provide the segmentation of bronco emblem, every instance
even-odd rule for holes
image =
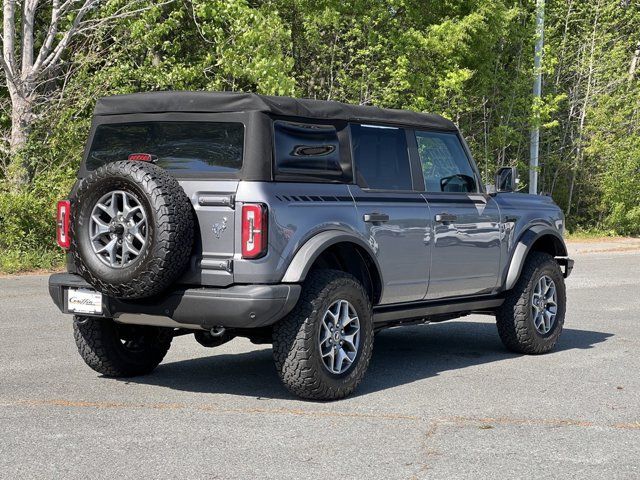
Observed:
[[[227,218],[223,216],[222,221],[223,222],[213,224],[212,229],[212,231],[215,237],[219,239],[221,238],[222,233],[226,230],[227,226]]]

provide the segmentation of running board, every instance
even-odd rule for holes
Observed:
[[[430,317],[444,316],[458,313],[463,314],[467,314],[478,311],[490,311],[502,305],[505,299],[497,297],[479,297],[474,298],[441,300],[422,302],[415,302],[400,304],[383,305],[374,307],[373,312],[373,319],[374,323],[384,323],[414,320],[423,320],[428,321]]]

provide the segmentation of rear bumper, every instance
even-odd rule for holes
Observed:
[[[216,326],[231,328],[255,328],[271,325],[279,320],[292,310],[299,298],[301,287],[295,284],[277,284],[275,285],[236,285],[224,288],[185,288],[170,290],[157,297],[134,300],[124,300],[103,296],[103,312],[101,316],[116,319],[122,315],[141,315],[167,318],[187,327],[199,326],[207,329]],[[64,273],[51,275],[49,279],[49,292],[54,302],[63,313],[70,313],[67,309],[67,296],[68,288],[84,288],[93,289],[83,278],[74,274]]]

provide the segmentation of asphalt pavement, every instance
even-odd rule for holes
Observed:
[[[152,375],[124,380],[103,378],[85,366],[76,351],[70,317],[60,314],[48,297],[45,275],[0,278],[0,478],[13,479],[140,479],[144,478],[275,479],[570,478],[640,478],[640,250],[594,251],[577,252],[574,274],[568,279],[568,311],[563,334],[555,351],[543,356],[518,356],[503,349],[492,317],[473,316],[449,322],[387,330],[376,338],[372,363],[363,383],[354,396],[334,403],[303,402],[289,395],[278,381],[269,346],[256,346],[241,338],[216,349],[201,348],[190,336],[176,338],[164,362]]]

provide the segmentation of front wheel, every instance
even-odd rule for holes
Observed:
[[[109,318],[74,317],[74,337],[79,353],[87,365],[97,372],[110,377],[130,377],[149,373],[157,367],[169,350],[173,336],[173,329],[149,326],[130,325],[118,324]]]
[[[554,347],[562,331],[566,308],[566,293],[564,278],[557,262],[551,255],[541,252],[533,252],[527,259],[519,279],[513,289],[507,292],[505,301],[496,314],[498,331],[501,339],[507,348],[517,353],[534,354],[546,353]]]
[[[274,326],[273,339],[273,353],[279,376],[289,391],[302,398],[320,400],[333,400],[342,398],[353,392],[364,376],[372,354],[373,340],[372,307],[367,294],[361,284],[352,276],[344,272],[332,270],[317,270],[310,273],[305,282],[300,300],[292,312]]]

